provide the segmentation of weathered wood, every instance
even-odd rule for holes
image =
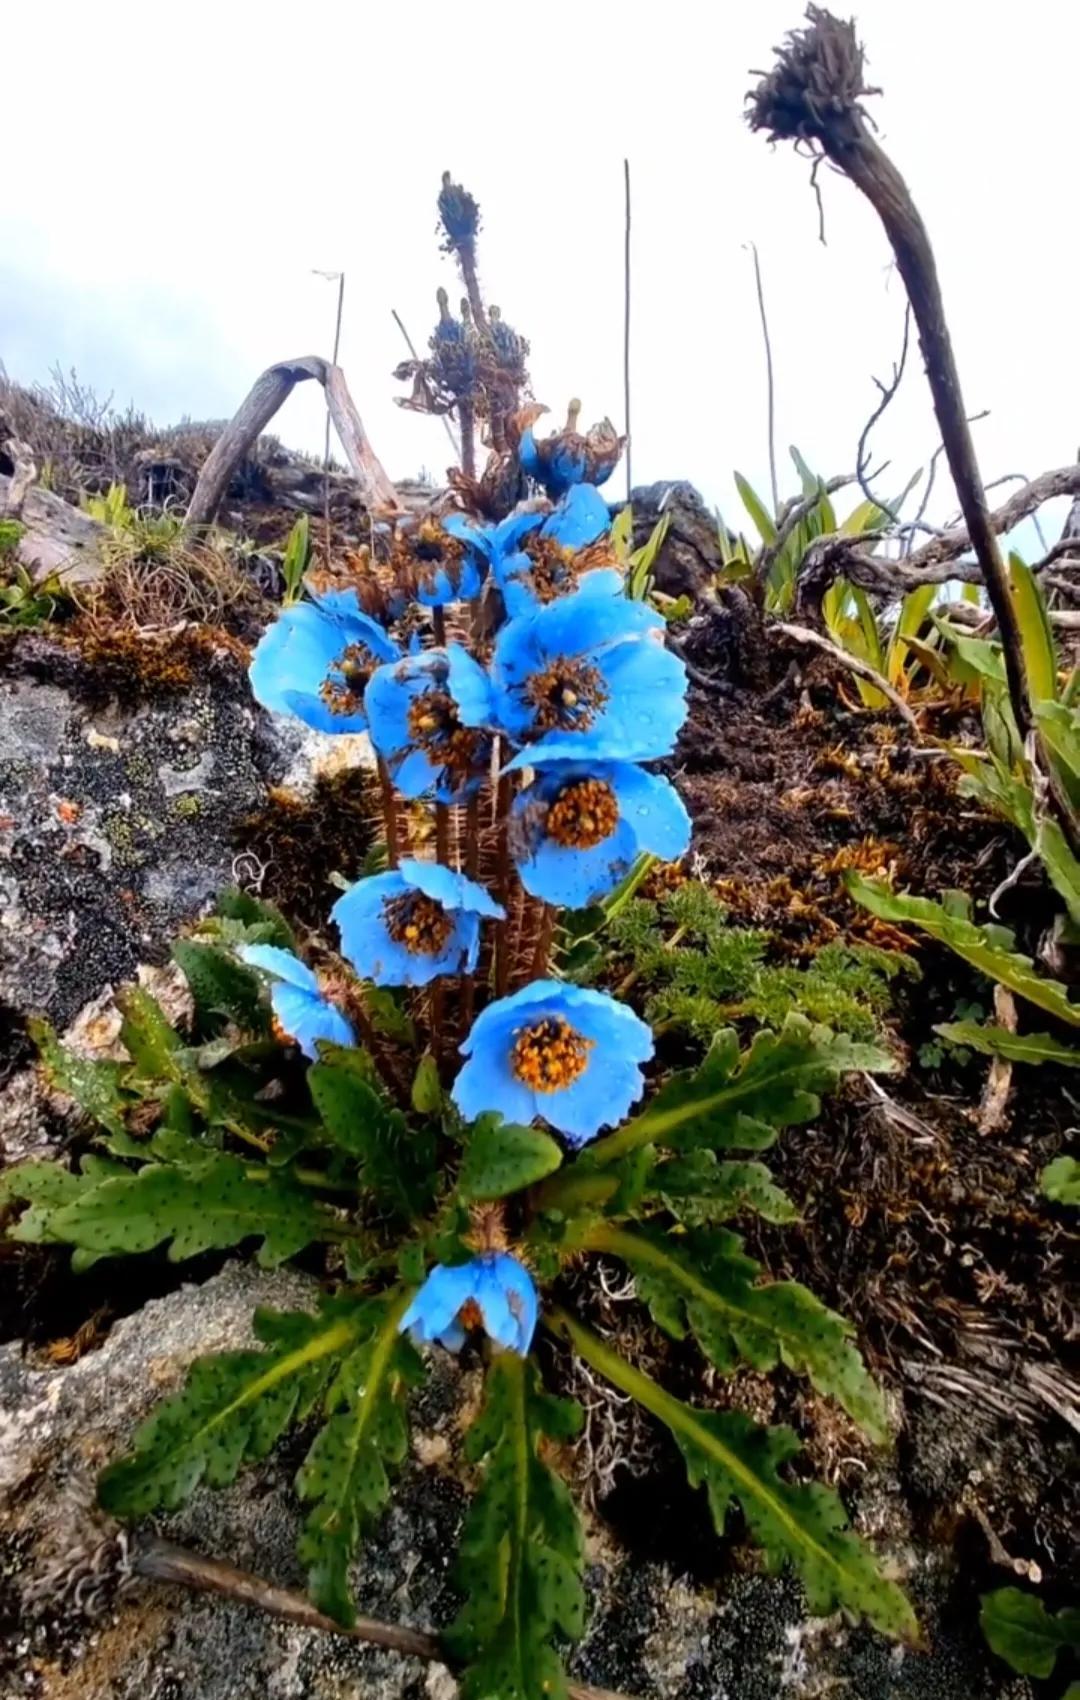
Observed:
[[[13,464],[13,474],[8,485],[4,501],[0,508],[0,514],[8,518],[17,519],[21,516],[26,498],[37,477],[37,467],[33,457],[33,451],[29,445],[15,437],[11,437],[4,444]]]
[[[373,512],[399,512],[402,505],[395,489],[374,452],[350,393],[342,369],[317,356],[308,356],[276,364],[263,372],[213,447],[201,471],[185,518],[188,529],[207,524],[216,517],[236,470],[298,382],[316,379],[325,389],[331,418],[366,506]]]

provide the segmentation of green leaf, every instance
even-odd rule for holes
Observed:
[[[140,986],[133,985],[122,988],[116,995],[115,1000],[123,1018],[119,1037],[132,1060],[135,1075],[151,1081],[167,1080],[175,1082],[181,1079],[183,1072],[178,1056],[182,1048],[182,1040],[170,1023],[156,1000]]]
[[[819,1484],[803,1485],[790,1481],[780,1472],[799,1452],[799,1440],[788,1427],[762,1429],[741,1411],[705,1411],[676,1399],[566,1312],[556,1311],[549,1315],[551,1325],[568,1339],[585,1361],[621,1391],[627,1393],[668,1427],[683,1454],[692,1486],[705,1485],[715,1525],[722,1534],[730,1501],[737,1500],[772,1572],[790,1562],[803,1584],[811,1614],[825,1614],[841,1606],[867,1619],[884,1633],[917,1645],[920,1633],[911,1606],[898,1586],[881,1575],[868,1548],[848,1530],[848,1518],[839,1497]]]
[[[310,550],[309,537],[309,515],[301,514],[292,527],[285,548],[282,564],[282,572],[284,583],[283,604],[288,605],[294,603],[301,596],[304,574],[307,568]]]
[[[662,514],[645,543],[629,555],[628,562],[629,571],[626,583],[626,592],[629,598],[642,601],[647,595],[653,565],[666,537],[671,521],[670,510]]]
[[[1041,740],[1052,754],[1055,766],[1073,807],[1080,808],[1080,717],[1075,706],[1064,702],[1037,702],[1032,705]],[[1080,686],[1080,668],[1073,675]]]
[[[854,870],[847,870],[843,879],[852,898],[879,918],[903,925],[913,925],[945,944],[990,979],[1006,986],[1016,994],[1055,1017],[1073,1025],[1080,1025],[1080,1005],[1073,1005],[1063,984],[1036,974],[1032,959],[1013,951],[1000,940],[1012,938],[1001,928],[991,929],[975,925],[965,913],[955,913],[949,905],[913,896],[896,894],[880,881],[868,880]]]
[[[31,1018],[28,1023],[28,1031],[39,1052],[49,1085],[72,1098],[88,1115],[111,1133],[119,1136],[125,1133],[123,1110],[131,1101],[122,1090],[123,1064],[111,1061],[94,1061],[80,1058],[60,1044],[50,1023],[43,1019]]]
[[[444,1637],[451,1658],[465,1663],[460,1686],[461,1700],[565,1700],[566,1680],[561,1661],[551,1643],[554,1633],[576,1640],[583,1632],[585,1601],[582,1585],[583,1547],[576,1512],[566,1486],[539,1457],[540,1439],[565,1440],[581,1425],[578,1406],[542,1393],[534,1366],[511,1351],[495,1356],[488,1371],[485,1406],[467,1436],[467,1453],[474,1462],[484,1460],[482,1484],[467,1516],[455,1575],[467,1602]]]
[[[820,1111],[820,1093],[834,1089],[845,1072],[856,1070],[887,1072],[896,1070],[895,1060],[873,1045],[859,1043],[792,1012],[779,1032],[758,1031],[747,1051],[741,1053],[734,1028],[718,1032],[700,1069],[674,1076],[644,1111],[616,1132],[597,1141],[587,1154],[590,1162],[606,1163],[641,1145],[652,1143],[684,1147],[763,1149],[772,1144],[779,1128],[811,1120]]]
[[[1080,864],[1069,845],[1063,830],[1057,821],[1045,815],[1039,822],[1033,846],[1053,886],[1063,900],[1072,921],[1080,926]]]
[[[290,951],[296,952],[297,942],[293,931],[277,906],[266,900],[257,898],[237,888],[229,888],[219,896],[215,905],[215,915],[240,923],[244,928],[250,942],[268,943]]]
[[[407,1391],[419,1379],[420,1361],[411,1344],[399,1332],[400,1321],[412,1293],[407,1289],[369,1300],[360,1309],[357,1342],[341,1365],[326,1394],[327,1419],[309,1451],[295,1481],[300,1498],[313,1503],[299,1540],[298,1555],[308,1570],[308,1590],[315,1605],[347,1628],[353,1625],[356,1615],[348,1571],[359,1547],[363,1526],[380,1514],[391,1492],[386,1465],[399,1465],[407,1454],[408,1436],[405,1403]]]
[[[698,1149],[663,1163],[652,1176],[658,1195],[664,1204],[680,1222],[691,1227],[727,1220],[744,1212],[752,1212],[773,1223],[788,1223],[798,1219],[800,1213],[787,1194],[775,1183],[769,1170],[764,1164],[753,1161],[719,1161],[712,1150]]]
[[[562,1152],[555,1140],[541,1129],[504,1122],[496,1112],[477,1118],[469,1136],[458,1184],[460,1197],[468,1202],[501,1198],[536,1183],[555,1171],[561,1164]]]
[[[1080,1206],[1080,1159],[1067,1155],[1061,1155],[1045,1166],[1040,1174],[1040,1186],[1043,1194],[1054,1202],[1072,1206]]]
[[[1014,1587],[1006,1587],[981,1596],[980,1625],[991,1649],[1018,1673],[1044,1678],[1051,1676],[1059,1652],[1067,1648],[1080,1648],[1080,1608],[1066,1608],[1051,1617],[1039,1597]]]
[[[795,1282],[759,1282],[762,1267],[744,1253],[739,1236],[722,1229],[665,1239],[647,1230],[627,1230],[605,1221],[591,1227],[585,1244],[621,1258],[634,1272],[640,1294],[657,1323],[677,1340],[691,1330],[707,1357],[723,1374],[731,1374],[742,1360],[758,1371],[770,1371],[780,1364],[808,1377],[818,1392],[836,1398],[856,1423],[876,1441],[885,1442],[888,1432],[883,1399],[851,1341],[854,1330],[847,1321],[827,1308],[808,1290]]]
[[[627,503],[618,513],[612,523],[609,532],[609,541],[619,561],[625,561],[628,555],[633,532],[633,515],[631,506]]]
[[[367,1315],[365,1306],[339,1298],[324,1300],[318,1315],[257,1310],[253,1330],[269,1350],[232,1352],[195,1359],[183,1390],[159,1406],[136,1431],[131,1454],[108,1467],[98,1482],[98,1498],[104,1508],[117,1516],[136,1518],[158,1508],[172,1511],[187,1501],[203,1479],[217,1488],[233,1481],[243,1463],[266,1456],[289,1425],[309,1414],[337,1365],[355,1341]]]
[[[430,1126],[410,1128],[403,1113],[389,1104],[369,1081],[370,1060],[345,1048],[335,1049],[332,1060],[321,1061],[307,1070],[310,1093],[330,1142],[357,1162],[364,1182],[377,1196],[410,1219],[422,1213],[431,1200],[434,1144]]]
[[[220,947],[181,939],[173,945],[172,953],[187,979],[195,1004],[200,1028],[215,1030],[217,1024],[210,1018],[223,1016],[237,1023],[244,1031],[261,1033],[270,1030],[269,1010],[262,998],[259,978],[253,971],[243,966]]]
[[[84,1166],[78,1190],[29,1223],[25,1216],[13,1231],[13,1238],[38,1238],[37,1228],[43,1226],[48,1239],[73,1246],[79,1255],[80,1267],[99,1256],[144,1253],[169,1240],[169,1261],[180,1261],[207,1250],[231,1247],[252,1236],[262,1238],[258,1261],[264,1266],[275,1266],[316,1239],[340,1237],[339,1219],[286,1177],[171,1133],[154,1137],[147,1155],[180,1157],[180,1161],[151,1161],[136,1173],[112,1167],[105,1175]]]
[[[401,997],[393,988],[376,986],[364,983],[364,1002],[374,1029],[408,1050],[416,1049],[416,1030]]]
[[[419,1061],[411,1090],[411,1101],[413,1109],[420,1115],[435,1116],[442,1111],[446,1098],[440,1082],[438,1067],[431,1053],[426,1053]]]
[[[1043,595],[1037,580],[1031,570],[1016,552],[1010,552],[1008,562],[1010,592],[1020,631],[1029,692],[1033,701],[1051,701],[1057,698],[1057,660],[1056,647]]]
[[[1047,1033],[1017,1034],[1003,1027],[967,1020],[935,1025],[934,1030],[956,1046],[967,1046],[983,1054],[1034,1065],[1050,1062],[1072,1067],[1080,1066],[1080,1051],[1063,1043]]]
[[[742,501],[764,544],[775,543],[778,534],[776,525],[765,505],[742,474],[736,471],[734,475],[734,480]]]

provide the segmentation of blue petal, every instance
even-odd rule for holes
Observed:
[[[487,560],[491,559],[493,547],[493,538],[491,528],[483,525],[474,525],[461,513],[453,512],[444,516],[441,522],[444,530],[452,537],[468,545]]]
[[[511,1073],[508,1060],[510,1047],[508,1042],[503,1048],[490,1050],[486,1048],[468,1059],[456,1077],[451,1095],[464,1119],[471,1122],[488,1111],[497,1111],[506,1121],[526,1125],[538,1116],[537,1095]]]
[[[452,1329],[459,1311],[472,1295],[476,1266],[471,1262],[455,1266],[435,1265],[403,1315],[399,1327],[400,1332],[411,1331],[419,1342],[429,1342],[448,1334]]]
[[[648,640],[619,644],[602,652],[596,660],[609,691],[609,699],[589,735],[591,749],[597,754],[639,761],[670,755],[686,717],[686,671],[683,662],[660,642]]]
[[[590,1063],[576,1082],[561,1091],[547,1095],[542,1113],[551,1126],[564,1135],[572,1145],[579,1146],[591,1139],[605,1126],[615,1127],[623,1120],[631,1106],[643,1096],[644,1080],[639,1069],[631,1062],[605,1050],[603,1058],[590,1057]]]
[[[530,855],[517,862],[518,874],[526,891],[548,903],[572,909],[587,908],[614,890],[631,869],[636,856],[636,844],[633,828],[621,820],[610,837],[591,849],[577,850],[562,846],[548,838],[541,838]]]
[[[527,427],[521,434],[517,452],[520,465],[527,475],[537,480],[541,478],[541,462],[534,434],[531,427]]]
[[[593,485],[576,483],[543,526],[544,533],[551,536],[559,543],[575,552],[594,542],[609,529],[610,516],[607,504]]]
[[[690,817],[678,793],[667,779],[630,764],[617,763],[604,770],[615,791],[623,821],[633,829],[639,850],[647,851],[666,861],[678,860],[688,849],[692,830]]]
[[[398,647],[378,623],[359,610],[355,590],[328,592],[317,602],[302,602],[284,610],[259,641],[248,672],[254,697],[272,711],[290,713],[320,730],[339,732],[361,731],[367,723],[364,714],[334,714],[318,695],[338,657],[352,643],[361,643],[375,659],[389,659],[399,654]]]
[[[529,1272],[516,1258],[506,1253],[496,1253],[493,1259],[493,1272],[507,1297],[510,1309],[516,1323],[516,1339],[504,1342],[523,1356],[528,1352],[536,1326],[539,1306],[536,1286]]]
[[[438,902],[447,910],[464,910],[495,919],[504,918],[506,911],[480,884],[441,864],[410,859],[401,861],[399,870],[406,883]]]
[[[339,1045],[351,1045],[355,1042],[352,1028],[343,1015],[321,995],[315,996],[281,980],[271,988],[271,1004],[281,1027],[310,1059],[317,1060],[318,1054],[316,1040],[323,1039]]]
[[[461,645],[451,643],[447,648],[448,670],[448,687],[457,707],[459,719],[465,726],[482,727],[492,725],[494,718],[490,679],[488,673]]]
[[[242,946],[238,953],[245,964],[271,973],[290,984],[308,993],[319,994],[318,980],[314,972],[292,952],[275,946],[254,944]]]
[[[651,1027],[638,1017],[632,1009],[609,994],[558,982],[547,982],[558,986],[562,994],[562,1014],[583,1035],[594,1040],[598,1051],[623,1056],[636,1064],[649,1060],[654,1055],[654,1039]]]
[[[421,657],[410,657],[396,664],[379,666],[372,675],[365,690],[364,703],[373,743],[380,754],[390,757],[409,746],[408,714],[413,698],[429,687],[432,681],[425,671],[417,671]]]

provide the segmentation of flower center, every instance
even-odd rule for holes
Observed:
[[[612,835],[619,822],[619,805],[613,789],[607,782],[596,779],[584,779],[567,785],[550,806],[546,819],[546,835],[562,847],[585,850],[592,849]]]
[[[385,925],[392,940],[406,949],[410,954],[434,957],[442,952],[453,930],[454,924],[452,917],[437,901],[421,893],[409,891],[387,900],[383,907]]]
[[[463,1328],[469,1330],[483,1327],[483,1316],[478,1302],[473,1298],[467,1298],[458,1313],[458,1320]]]
[[[566,656],[552,658],[546,669],[530,676],[526,682],[524,694],[534,709],[534,729],[538,732],[588,730],[607,701],[608,694],[599,671],[585,662]]]
[[[575,552],[537,530],[526,535],[521,546],[531,563],[529,583],[539,602],[545,605],[574,590],[582,575],[598,568],[618,565],[616,558],[604,540]]]
[[[538,1022],[518,1031],[511,1052],[511,1069],[515,1076],[534,1091],[545,1093],[559,1091],[573,1084],[584,1072],[593,1043],[578,1033],[562,1017],[546,1017]]]
[[[418,694],[413,700],[408,711],[408,728],[411,740],[426,754],[433,765],[448,770],[451,775],[460,779],[474,775],[481,766],[487,738],[481,730],[463,726],[458,717],[456,704],[448,692],[437,687]]]
[[[331,664],[328,675],[320,688],[319,695],[333,714],[354,715],[363,712],[363,693],[377,663],[366,646],[358,641],[349,644]]]

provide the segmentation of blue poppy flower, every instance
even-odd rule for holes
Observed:
[[[361,611],[355,588],[331,591],[283,609],[257,644],[248,672],[254,698],[271,711],[291,714],[319,731],[347,733],[363,731],[368,723],[362,700],[367,681],[378,665],[397,659],[401,649],[378,622]]]
[[[499,725],[519,743],[536,743],[549,757],[650,760],[670,753],[686,714],[686,674],[684,664],[657,639],[664,622],[647,604],[619,596],[593,595],[585,588],[508,622],[497,637],[492,664],[492,706]],[[530,757],[524,752],[511,766],[529,765]],[[470,708],[462,708],[462,718],[471,725]]]
[[[318,1058],[317,1039],[347,1046],[356,1043],[353,1029],[341,1012],[324,996],[315,973],[289,951],[270,945],[242,946],[238,954],[244,962],[273,976],[270,994],[273,1012],[281,1029],[312,1061]]]
[[[554,497],[562,496],[575,484],[584,483],[599,486],[609,478],[619,460],[625,440],[619,436],[608,419],[594,426],[583,436],[577,430],[582,403],[575,399],[569,405],[565,427],[545,439],[537,440],[530,425],[522,433],[518,448],[519,460],[526,473],[543,485],[548,494]]]
[[[411,595],[424,606],[441,607],[450,602],[471,599],[479,594],[486,571],[482,553],[476,550],[469,538],[462,535],[461,515],[451,514],[443,520],[428,516],[411,532],[398,536],[395,550],[396,562]]]
[[[682,856],[690,843],[691,821],[681,799],[668,780],[625,761],[580,763],[559,761],[543,766],[533,781],[514,799],[511,838],[521,884],[532,895],[567,908],[582,908],[601,900],[625,878],[639,853],[647,851],[668,862]]]
[[[433,650],[408,656],[394,664],[380,667],[372,675],[365,693],[364,703],[375,748],[386,760],[397,787],[409,799],[433,792],[439,802],[459,801],[477,788],[489,769],[492,739],[482,728],[490,722],[490,689],[484,669],[458,645],[446,650]],[[472,718],[466,719],[462,704],[467,700]]]
[[[400,1331],[410,1331],[417,1343],[439,1342],[450,1351],[459,1351],[466,1338],[466,1326],[479,1321],[494,1344],[523,1356],[528,1353],[538,1317],[538,1295],[531,1275],[517,1259],[505,1252],[489,1251],[457,1266],[435,1265],[402,1317]]]
[[[358,881],[334,905],[330,913],[340,929],[343,953],[359,975],[380,985],[424,986],[438,976],[473,972],[477,964],[481,918],[501,919],[506,912],[480,885],[443,865],[407,859],[395,870]]]
[[[654,1054],[652,1031],[629,1007],[606,994],[551,980],[539,980],[488,1006],[477,1019],[460,1050],[468,1059],[453,1085],[452,1096],[463,1116],[471,1121],[487,1111],[497,1111],[509,1122],[525,1124],[540,1116],[577,1147],[594,1137],[602,1126],[618,1124],[645,1089],[640,1065]]]

